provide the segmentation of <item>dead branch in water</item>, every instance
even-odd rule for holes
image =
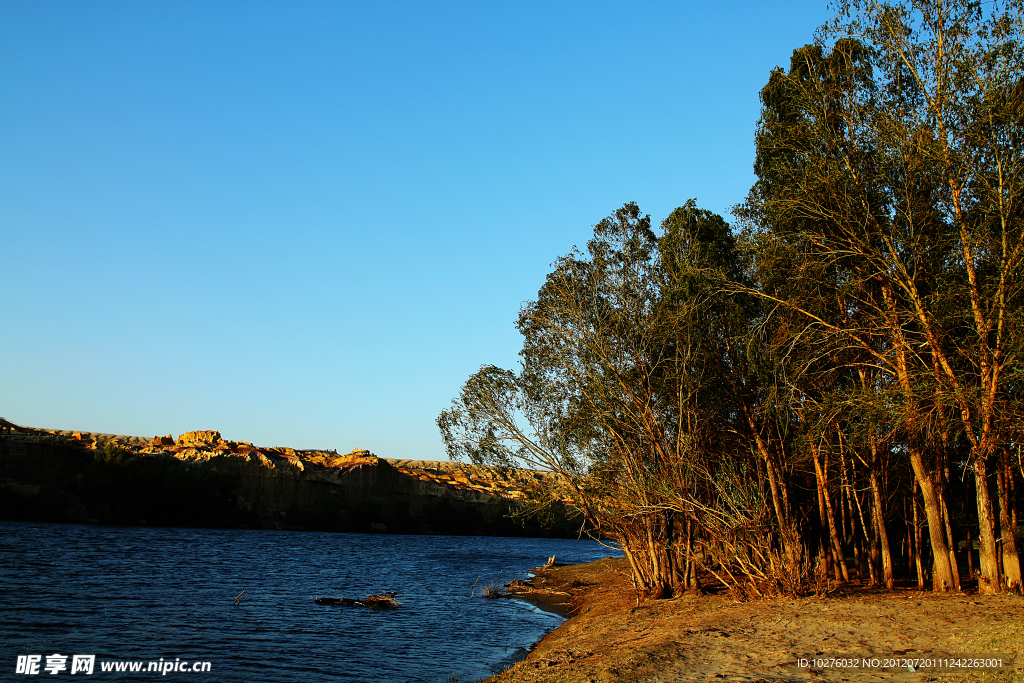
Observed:
[[[391,592],[382,594],[370,595],[362,600],[357,600],[343,597],[337,598],[322,597],[316,596],[314,600],[316,604],[325,605],[354,606],[359,606],[371,609],[394,609],[400,607],[401,603],[395,598],[396,592]]]

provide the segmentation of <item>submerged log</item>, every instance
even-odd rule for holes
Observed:
[[[339,598],[317,597],[315,599],[316,604],[327,605],[357,605],[362,606],[361,602],[356,600],[343,597]]]
[[[329,605],[358,606],[373,609],[395,609],[402,604],[395,599],[396,592],[392,592],[386,594],[370,595],[362,600],[358,600],[342,597],[338,598],[322,597],[316,596],[314,600],[316,604]]]

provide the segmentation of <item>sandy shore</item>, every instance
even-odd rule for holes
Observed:
[[[1024,668],[1005,668],[998,673],[978,671],[956,674],[929,669],[881,668],[889,660],[905,660],[928,656],[1016,655],[1018,667],[1024,667],[1024,597],[1008,595],[937,594],[908,589],[889,592],[854,587],[825,596],[738,602],[728,594],[692,596],[636,603],[623,560],[604,560],[594,563],[538,571],[533,586],[559,592],[533,599],[570,608],[571,618],[545,638],[524,661],[489,680],[493,683],[632,681],[966,681],[985,680],[1024,681]],[[833,668],[844,660],[853,660],[862,666]]]

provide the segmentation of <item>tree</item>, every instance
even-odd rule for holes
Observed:
[[[559,259],[535,300],[523,306],[517,325],[524,338],[521,372],[514,373],[487,366],[470,378],[452,407],[437,419],[451,457],[504,466],[523,464],[561,474],[568,494],[597,531],[619,539],[631,563],[639,587],[659,597],[672,589],[677,572],[670,546],[679,533],[672,511],[659,504],[658,492],[671,477],[672,439],[665,417],[670,411],[658,389],[665,362],[659,307],[660,297],[656,241],[648,216],[642,216],[636,204],[628,204],[597,225],[586,255],[576,252]]]
[[[468,380],[457,400],[437,419],[451,457],[495,465],[526,465],[562,474],[563,490],[553,495],[569,497],[598,531],[619,541],[628,557],[639,589],[656,598],[695,587],[697,565],[728,578],[737,564],[752,577],[765,576],[756,566],[773,563],[765,541],[775,536],[786,553],[783,566],[801,557],[776,450],[768,445],[770,429],[760,412],[758,388],[747,368],[743,336],[749,332],[749,314],[743,303],[721,297],[720,280],[743,273],[729,224],[691,202],[672,213],[657,236],[635,204],[628,204],[596,225],[586,254],[575,252],[558,260],[535,300],[524,305],[517,325],[524,338],[521,370],[517,373],[486,366]],[[771,508],[766,506],[756,462],[734,454],[754,451],[762,456],[761,471],[769,471]]]
[[[923,495],[934,559],[933,585],[940,590],[956,586],[942,479],[959,436],[969,444],[966,465],[974,475],[981,553],[981,590],[1020,586],[1020,564],[1004,523],[1002,563],[995,539],[998,525],[991,494],[993,462],[1019,416],[1006,379],[1019,354],[1024,228],[1020,213],[1024,192],[1024,96],[1021,4],[1015,1],[983,11],[980,2],[923,0],[901,5],[868,1],[843,3],[837,20],[820,31],[818,43],[795,51],[789,72],[775,71],[762,94],[764,108],[757,140],[757,182],[746,205],[746,216],[777,238],[788,242],[830,274],[822,295],[836,297],[836,307],[791,297],[777,302],[804,315],[810,323],[836,335],[837,343],[864,355],[859,367],[883,374],[874,381],[898,386],[901,404],[895,407],[905,451]],[[1001,510],[1009,506],[1008,494],[999,493]]]
[[[775,69],[761,93],[763,108],[757,134],[756,183],[740,208],[741,233],[690,200],[654,229],[633,203],[598,223],[585,251],[562,257],[517,321],[524,340],[519,371],[483,366],[438,420],[450,457],[501,466],[525,465],[558,473],[539,500],[572,501],[597,531],[621,542],[639,590],[657,597],[696,587],[698,567],[739,591],[794,590],[807,585],[817,560],[817,582],[859,580],[891,587],[898,573],[890,532],[902,513],[904,565],[923,585],[928,547],[935,590],[959,589],[958,534],[974,523],[981,543],[981,590],[1020,587],[1014,504],[1024,441],[1022,315],[1024,292],[1024,48],[1020,39],[1022,0],[984,10],[978,2],[923,0],[897,5],[862,0],[841,4],[839,17],[819,32],[817,42],[794,51],[789,70]]]

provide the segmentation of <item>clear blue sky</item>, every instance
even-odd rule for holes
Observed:
[[[725,214],[750,189],[759,89],[831,13],[824,2],[514,2],[61,2],[0,0],[0,392],[0,415],[20,424],[148,436],[216,428],[228,439],[305,448],[367,448],[384,457],[445,459],[434,420],[482,363],[514,368],[521,341],[513,325],[521,303],[533,298],[556,257],[587,241],[593,224],[629,200],[658,221],[691,196],[703,207]]]

